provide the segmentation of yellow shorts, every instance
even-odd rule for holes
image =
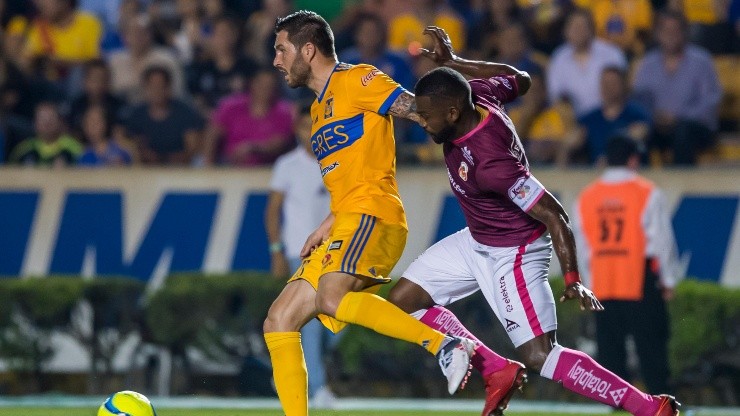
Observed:
[[[325,274],[332,272],[340,272],[368,277],[380,284],[391,282],[389,274],[401,256],[406,243],[408,231],[405,225],[384,223],[381,219],[370,215],[355,213],[337,213],[329,238],[320,246],[304,259],[301,265],[288,282],[300,279],[306,280],[317,290],[319,279]],[[345,327],[346,323],[324,315],[317,316],[325,326],[336,333]],[[378,292],[379,285],[374,285],[364,290],[371,293]]]

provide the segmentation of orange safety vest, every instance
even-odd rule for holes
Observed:
[[[609,183],[599,180],[588,186],[580,196],[578,207],[585,237],[590,249],[590,269],[592,290],[600,300],[621,300],[636,301],[642,299],[646,262],[646,239],[642,224],[643,214],[654,186],[651,182],[641,178],[636,178],[625,182]]]

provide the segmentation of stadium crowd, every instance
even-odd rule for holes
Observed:
[[[0,0],[0,163],[36,166],[253,166],[268,165],[295,146],[293,120],[313,95],[288,88],[272,65],[275,19],[299,8],[319,12],[333,25],[340,62],[373,64],[410,90],[421,75],[432,69],[430,61],[415,57],[413,53],[428,41],[421,32],[429,23],[440,26],[450,34],[455,50],[467,57],[503,62],[529,72],[534,82],[529,93],[506,107],[533,164],[564,166],[602,164],[607,140],[614,134],[625,133],[651,149],[643,162],[655,165],[690,165],[716,159],[719,139],[723,136],[740,143],[737,131],[740,106],[738,55],[740,48],[740,0],[178,0],[35,0],[27,2]],[[398,163],[415,164],[439,161],[442,155],[420,128],[405,120],[395,121]]]

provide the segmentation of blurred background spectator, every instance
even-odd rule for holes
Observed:
[[[110,124],[105,107],[98,105],[94,105],[87,108],[84,112],[82,118],[82,136],[87,146],[84,152],[77,163],[82,166],[89,166],[98,167],[130,165],[132,161],[131,155],[112,140]]]
[[[35,112],[34,123],[36,135],[23,141],[16,146],[10,156],[10,162],[30,166],[40,166],[57,168],[74,165],[84,149],[75,138],[66,133],[64,123],[56,104],[51,102],[42,102],[37,105]]]
[[[154,44],[154,35],[149,17],[145,15],[140,15],[125,23],[123,30],[124,48],[110,55],[109,60],[112,76],[112,86],[113,92],[122,96],[130,103],[140,102],[144,97],[144,90],[141,83],[142,75],[147,68],[156,65],[167,69],[172,80],[174,94],[179,97],[183,95],[184,90],[183,67],[171,50]]]
[[[77,10],[77,0],[38,0],[34,2],[39,14],[29,22],[24,49],[24,66],[30,70],[43,74],[47,79],[54,81],[63,89],[69,93],[74,93],[79,85],[81,64],[100,56],[100,45],[103,33],[103,28],[99,20],[91,14]]]
[[[145,70],[141,80],[146,96],[145,102],[132,108],[125,118],[127,132],[133,138],[140,153],[141,160],[144,164],[157,165],[192,165],[202,146],[202,134],[204,123],[202,118],[194,107],[178,99],[172,97],[172,76],[167,68],[154,66]]]
[[[579,151],[587,158],[587,162],[592,165],[596,164],[603,165],[607,141],[612,137],[619,134],[630,138],[644,145],[650,130],[651,121],[647,111],[640,105],[630,100],[626,73],[624,69],[617,67],[607,67],[602,71],[600,83],[601,106],[578,119],[579,131],[575,132],[576,139],[568,143],[568,156]]]
[[[664,12],[658,16],[656,28],[657,49],[647,54],[637,70],[634,87],[635,93],[652,112],[654,119],[654,128],[649,145],[651,149],[669,150],[674,163],[683,165],[695,163],[698,152],[711,146],[714,141],[714,134],[718,126],[718,105],[722,97],[722,90],[711,57],[707,51],[698,46],[687,44],[688,26],[683,16],[674,12]]]
[[[433,65],[408,53],[428,40],[421,33],[429,23],[446,28],[457,52],[467,57],[503,62],[529,72],[535,82],[529,93],[506,107],[534,164],[597,164],[602,145],[609,132],[626,130],[650,146],[652,164],[740,163],[740,93],[738,51],[740,28],[740,0],[419,0],[396,2],[389,0],[253,0],[37,0],[25,2],[0,0],[0,158],[5,162],[19,142],[35,135],[33,118],[38,102],[56,102],[72,136],[82,137],[83,117],[91,107],[103,107],[108,140],[131,153],[132,163],[219,164],[246,166],[270,164],[290,147],[289,115],[296,103],[315,98],[287,87],[282,79],[265,75],[257,68],[272,66],[275,19],[300,8],[314,9],[326,17],[335,30],[338,55],[343,62],[373,64],[409,89]],[[422,128],[404,120],[395,120],[398,162],[403,164],[438,163],[439,157]],[[160,112],[169,138],[154,136],[173,145],[154,159],[147,144],[138,153],[151,114]],[[169,97],[159,108],[140,80],[150,67],[162,67],[169,73]],[[171,123],[172,114],[185,115],[192,111],[199,113],[180,128]],[[200,119],[210,120],[207,141],[198,136]],[[623,80],[632,86],[634,102]],[[674,17],[665,23],[665,12]],[[642,137],[647,124],[650,133]]]
[[[558,47],[553,53],[548,72],[548,97],[552,103],[565,99],[572,105],[577,116],[581,116],[598,107],[601,102],[599,94],[599,82],[602,70],[608,66],[616,66],[626,68],[627,63],[623,52],[615,46],[596,38],[593,18],[588,10],[582,9],[577,9],[568,17],[565,28],[566,43]]]
[[[413,42],[420,44],[428,44],[429,39],[423,35],[424,28],[430,25],[440,26],[449,34],[454,50],[465,51],[466,33],[464,21],[448,6],[444,0],[411,0],[405,2],[406,10],[395,17],[389,22],[388,43],[390,48],[399,51],[405,51],[409,49],[409,45]]]
[[[203,57],[188,67],[188,88],[199,108],[205,111],[214,107],[220,99],[233,93],[241,92],[246,88],[247,80],[253,76],[257,68],[257,64],[253,59],[243,56],[239,47],[240,37],[240,26],[238,22],[228,17],[220,17],[214,23],[211,35],[203,52]]]
[[[253,78],[248,92],[238,93],[223,100],[215,111],[209,125],[206,140],[205,160],[207,164],[221,162],[233,166],[254,166],[270,164],[281,154],[291,148],[293,110],[291,103],[279,98],[279,72],[269,67],[262,67]]]

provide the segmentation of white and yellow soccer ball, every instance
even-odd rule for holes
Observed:
[[[132,391],[120,391],[108,397],[98,410],[97,416],[156,416],[156,413],[149,399],[142,394]]]

